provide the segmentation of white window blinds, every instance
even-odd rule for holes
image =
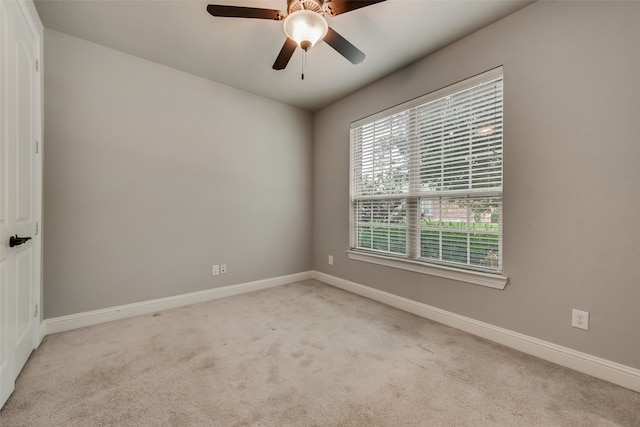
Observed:
[[[477,269],[500,271],[502,256],[502,168],[503,82],[500,68],[354,123],[351,130],[351,151],[352,249],[380,252],[424,261],[450,264]]]

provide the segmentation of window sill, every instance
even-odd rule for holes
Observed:
[[[441,277],[493,288],[503,290],[508,282],[508,278],[499,274],[494,274],[437,265],[433,264],[429,265],[419,262],[410,260],[400,259],[382,255],[366,253],[348,250],[347,254],[350,259],[356,260],[419,273]]]

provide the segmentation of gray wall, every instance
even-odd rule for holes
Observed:
[[[311,268],[312,184],[312,118],[309,113],[53,31],[45,31],[45,45],[44,286],[45,319],[53,317],[306,271]],[[211,277],[211,264],[227,263],[228,274]]]
[[[315,116],[314,160],[314,269],[499,326],[640,369],[640,259],[640,199],[638,191],[640,175],[640,2],[538,2],[320,111]],[[504,175],[504,271],[511,280],[504,291],[349,260],[344,252],[348,249],[349,175],[349,126],[352,121],[500,65],[505,65]],[[574,329],[570,325],[572,307],[590,311],[590,331]],[[329,253],[335,256],[334,266],[326,264]]]

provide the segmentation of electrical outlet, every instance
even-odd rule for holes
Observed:
[[[333,262],[333,257],[334,256],[330,255],[328,257],[328,263],[329,265],[333,265],[334,261]]]
[[[215,276],[220,274],[220,266],[218,265],[213,265],[212,268],[212,275]]]
[[[588,327],[589,321],[589,312],[573,309],[572,312],[572,326],[578,328],[586,330],[590,328]]]
[[[220,269],[220,273],[222,274],[226,274],[227,272],[227,268],[226,264],[221,264]]]

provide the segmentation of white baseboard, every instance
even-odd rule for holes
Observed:
[[[463,316],[366,286],[317,271],[312,271],[313,278],[333,286],[371,299],[414,314],[455,328],[523,352],[621,386],[640,392],[640,370],[613,362],[568,348]]]
[[[227,297],[261,290],[299,281],[311,279],[311,271],[299,273],[262,280],[201,291],[125,305],[47,319],[42,322],[41,331],[42,336],[107,322],[193,304]]]

